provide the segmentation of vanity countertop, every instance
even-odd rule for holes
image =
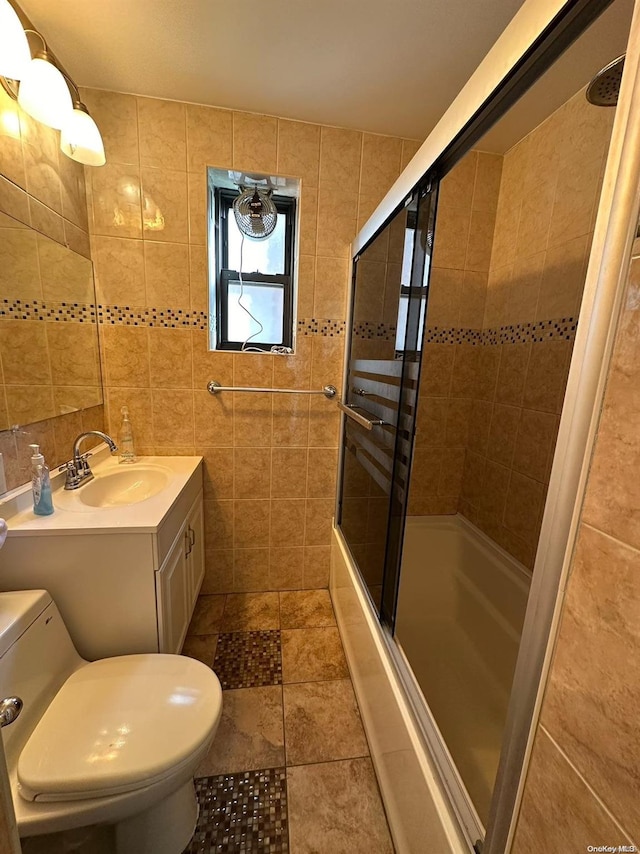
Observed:
[[[39,533],[49,535],[109,533],[116,530],[121,533],[157,533],[163,521],[192,477],[200,477],[202,456],[176,456],[170,457],[148,456],[141,457],[133,464],[119,464],[117,456],[111,456],[106,445],[101,445],[92,453],[90,464],[96,478],[76,490],[64,491],[64,473],[51,472],[52,495],[55,511],[52,515],[43,517],[34,515],[30,483],[0,497],[0,516],[6,520],[8,527],[8,537],[32,536]],[[80,501],[82,490],[104,477],[122,472],[144,471],[145,466],[161,473],[167,482],[161,490],[149,497],[129,505],[90,507]]]

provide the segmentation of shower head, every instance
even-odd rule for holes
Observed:
[[[614,60],[598,72],[588,86],[586,92],[586,97],[589,102],[596,106],[616,106],[618,98],[624,64],[625,56],[624,54]]]

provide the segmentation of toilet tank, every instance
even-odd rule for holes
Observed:
[[[47,706],[71,673],[84,663],[75,649],[56,606],[47,592],[42,590],[31,590],[0,593],[0,700],[10,697],[19,697],[24,704],[19,717],[1,730],[10,773],[24,745]]]

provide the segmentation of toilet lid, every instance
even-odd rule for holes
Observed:
[[[19,757],[17,772],[21,795],[28,800],[49,801],[74,800],[118,794],[151,785],[161,780],[187,761],[205,744],[215,730],[222,709],[222,695],[219,681],[211,669],[192,659],[178,655],[150,654],[115,657],[86,664],[69,677],[45,711]]]

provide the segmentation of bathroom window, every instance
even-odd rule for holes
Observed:
[[[211,296],[212,319],[210,344],[213,349],[256,352],[268,352],[275,348],[294,348],[294,272],[295,268],[296,196],[273,191],[278,179],[265,176],[239,176],[226,172],[238,181],[236,187],[210,185],[210,248],[214,249],[214,262],[211,266],[213,285]],[[243,189],[247,190],[247,203],[267,201],[268,209],[275,218],[275,225],[267,237],[252,237],[244,234],[237,221],[234,205]],[[259,195],[251,196],[255,188],[259,189]],[[258,234],[264,225],[258,221]],[[283,179],[290,184],[292,179]],[[249,221],[249,230],[254,226]]]
[[[404,229],[404,240],[403,244],[398,313],[396,324],[396,337],[395,348],[396,358],[401,358],[404,351],[408,316],[409,302],[412,295],[410,287],[417,219],[415,210],[406,210],[406,225]],[[423,283],[425,287],[425,291],[422,297],[422,305],[419,322],[418,341],[422,340],[426,308],[426,287],[428,283],[429,255],[425,260],[426,266],[423,277]]]

